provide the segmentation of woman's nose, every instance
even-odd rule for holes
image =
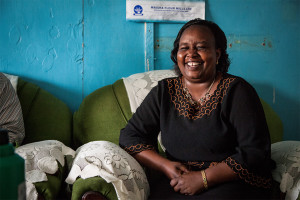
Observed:
[[[193,48],[190,48],[187,53],[188,53],[188,56],[191,57],[199,56],[197,53],[197,49]]]

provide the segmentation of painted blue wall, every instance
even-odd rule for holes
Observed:
[[[147,70],[145,59],[150,58],[150,69],[172,69],[172,63],[169,57],[173,41],[182,24],[174,24],[158,23],[150,24],[127,22],[125,18],[126,4],[125,0],[22,0],[0,0],[0,71],[18,75],[37,84],[50,92],[68,104],[73,111],[77,109],[84,97],[99,87],[109,84],[122,77]],[[290,140],[295,139],[300,141],[300,67],[300,0],[206,0],[206,19],[215,21],[224,31],[228,38],[230,57],[232,61],[230,73],[241,76],[251,83],[256,89],[259,95],[269,103],[280,116],[284,124],[284,140]]]

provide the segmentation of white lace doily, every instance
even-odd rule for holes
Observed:
[[[68,155],[75,156],[75,151],[58,141],[54,140],[46,140],[38,142],[26,144],[16,148],[15,152],[21,156],[25,161],[25,168],[26,190],[26,195],[27,199],[31,199],[32,200],[37,199],[37,192],[35,187],[33,183],[47,181],[46,173],[49,174],[55,174],[58,170],[58,162],[63,166],[65,165],[65,161],[64,156]]]
[[[114,186],[119,200],[134,200],[138,199],[140,200],[147,199],[149,192],[149,185],[145,174],[143,169],[137,161],[125,151],[117,145],[113,143],[106,141],[95,141],[86,144],[78,148],[76,152],[76,156],[73,163],[71,170],[66,180],[67,184],[73,184],[78,176],[84,179],[92,177],[100,176],[109,183],[111,182]]]
[[[153,87],[157,85],[158,81],[162,80],[162,79],[171,77],[175,77],[177,76],[174,70],[155,70],[153,71],[152,71],[141,73],[134,74],[126,78],[123,78],[123,80],[128,96],[132,113],[136,113],[135,112],[137,108],[142,102],[147,95]]]
[[[272,144],[271,149],[271,155],[272,159],[276,162],[276,169],[272,171],[272,175],[275,180],[280,183],[280,189],[283,193],[287,193],[286,194],[285,200],[296,200],[299,195],[300,191],[300,141],[283,141]]]

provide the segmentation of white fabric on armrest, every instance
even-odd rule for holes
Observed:
[[[146,200],[150,192],[149,186],[146,175],[143,169],[137,161],[125,151],[117,145],[113,143],[106,141],[94,141],[83,145],[76,150],[76,156],[73,162],[73,165],[66,180],[67,184],[73,184],[76,180],[78,176],[84,179],[92,177],[100,176],[107,182],[112,183],[116,191],[119,200],[135,199]]]
[[[37,199],[37,192],[35,187],[33,183],[40,182],[48,180],[46,174],[55,174],[58,170],[58,161],[63,167],[65,164],[65,156],[68,155],[75,156],[75,151],[58,141],[54,140],[47,140],[38,142],[26,144],[16,148],[15,152],[21,156],[25,161],[25,168],[26,190],[26,195],[27,199]]]
[[[299,195],[300,189],[300,141],[281,141],[271,145],[271,155],[272,159],[276,162],[276,169],[272,171],[273,179],[280,183],[280,188],[281,192],[286,193],[286,200],[296,200]]]

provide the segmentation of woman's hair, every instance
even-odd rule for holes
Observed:
[[[216,66],[216,70],[222,72],[227,72],[230,64],[230,61],[227,52],[227,40],[225,35],[218,25],[213,22],[197,18],[190,21],[185,24],[180,30],[175,40],[173,45],[173,49],[171,52],[171,58],[174,63],[175,63],[174,68],[177,74],[180,75],[181,73],[177,64],[177,54],[179,47],[179,42],[182,35],[185,30],[189,27],[193,25],[199,25],[208,27],[210,29],[214,36],[216,48],[221,50],[221,55]]]

